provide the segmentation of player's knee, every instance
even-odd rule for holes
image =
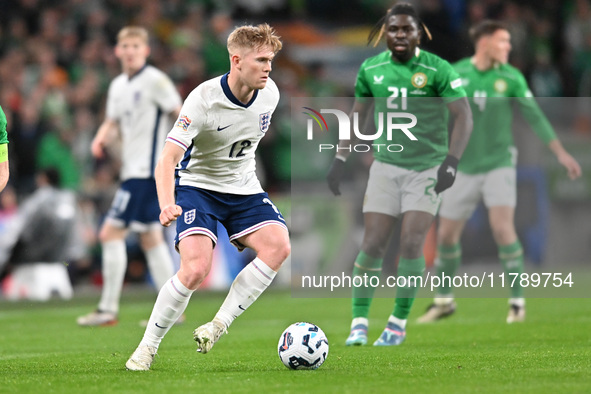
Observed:
[[[187,288],[192,289],[196,289],[203,281],[209,273],[211,265],[199,259],[195,259],[190,261],[183,261],[181,268],[179,271],[179,277],[181,281]]]
[[[146,251],[158,246],[163,242],[163,237],[161,231],[151,231],[141,234],[140,239],[140,243],[142,250]]]
[[[500,245],[505,245],[513,243],[517,238],[517,236],[514,227],[509,225],[510,226],[496,226],[491,228],[492,232],[494,238],[496,243]]]
[[[447,231],[443,230],[445,231],[438,231],[437,236],[438,243],[441,245],[450,246],[454,245],[459,242],[458,236],[457,238],[454,233]]]
[[[362,250],[367,254],[374,257],[382,257],[385,255],[387,244],[386,240],[382,239],[382,237],[376,236],[369,236],[365,235],[362,245]]]
[[[368,255],[374,257],[380,258],[384,256],[385,254],[385,247],[377,245],[367,245],[363,244],[361,249]]]
[[[463,225],[462,227],[445,222],[442,220],[437,230],[437,240],[439,244],[447,246],[451,246],[456,244],[460,241]]]
[[[109,228],[103,226],[99,232],[98,237],[100,242],[103,243],[109,242],[115,240],[115,238]]]
[[[100,229],[98,237],[100,242],[104,243],[112,241],[117,241],[124,240],[127,234],[127,230],[124,228],[119,228],[113,225],[108,222],[104,222],[106,223]]]
[[[278,258],[281,259],[282,263],[285,259],[287,259],[291,252],[291,245],[288,239],[287,241],[283,242],[278,246],[277,251]]]
[[[403,235],[402,234],[400,242],[400,248],[402,256],[409,258],[416,258],[420,256],[422,252],[425,236],[422,234],[416,233],[411,234]]]
[[[283,262],[290,255],[291,251],[291,245],[288,239],[278,239],[268,245],[268,252],[274,256],[277,261]]]
[[[265,246],[257,251],[257,256],[274,271],[278,271],[281,267],[284,261],[287,259],[291,252],[291,247],[289,239],[277,239],[265,243]]]

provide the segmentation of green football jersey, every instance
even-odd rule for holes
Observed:
[[[378,128],[380,116],[383,120],[384,132],[372,142],[375,160],[412,170],[421,171],[441,164],[448,152],[448,116],[447,103],[466,96],[459,77],[450,64],[439,57],[426,51],[417,49],[415,56],[405,63],[396,62],[388,50],[364,61],[360,68],[355,85],[355,98],[381,98],[375,100],[374,120]],[[416,125],[408,129],[417,140],[411,140],[400,130],[392,133],[392,140],[387,139],[385,114],[389,112],[411,114],[416,118]],[[385,147],[391,144],[403,145],[402,151],[390,152]],[[404,124],[412,123],[407,117],[396,118],[393,123]]]
[[[459,171],[471,174],[484,173],[496,168],[516,166],[516,151],[512,134],[513,104],[517,103],[523,115],[534,131],[546,144],[556,138],[553,128],[537,104],[522,73],[512,66],[507,64],[499,65],[489,70],[479,71],[472,62],[471,58],[466,58],[454,64],[455,69],[461,77],[463,86],[468,96],[472,112],[474,125],[472,134],[458,166]]]
[[[3,111],[1,105],[0,108],[0,144],[4,144],[8,143],[7,126],[7,120],[4,112]]]

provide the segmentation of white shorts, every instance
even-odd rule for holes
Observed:
[[[415,171],[384,163],[374,160],[369,173],[369,178],[363,206],[363,212],[375,212],[397,217],[408,211],[421,211],[436,214],[442,198],[436,195],[433,189],[437,181],[437,166],[423,171]]]
[[[458,171],[455,181],[451,188],[442,193],[443,199],[439,213],[441,217],[454,220],[466,220],[470,218],[482,198],[487,209],[494,206],[504,206],[515,207],[517,198],[516,185],[516,169],[513,167],[502,167],[483,174],[467,174]]]

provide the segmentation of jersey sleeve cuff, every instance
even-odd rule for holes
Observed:
[[[183,142],[172,137],[167,137],[166,141],[170,142],[180,147],[184,150],[186,151],[188,148],[188,146],[183,143]]]

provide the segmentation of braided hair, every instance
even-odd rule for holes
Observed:
[[[386,29],[386,24],[390,17],[396,15],[407,15],[416,20],[419,27],[430,40],[432,39],[431,33],[418,15],[418,14],[412,5],[408,3],[398,3],[388,9],[386,13],[374,26],[370,32],[367,45],[369,45],[375,40],[373,47],[377,46],[383,35]]]

